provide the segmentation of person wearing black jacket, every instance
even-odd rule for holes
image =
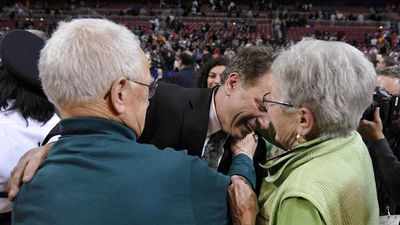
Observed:
[[[160,82],[154,97],[150,101],[147,111],[144,131],[138,141],[142,143],[150,143],[160,148],[171,147],[177,150],[187,150],[189,155],[193,155],[204,159],[207,154],[206,147],[212,135],[219,131],[224,131],[227,137],[220,141],[217,156],[216,169],[222,173],[227,173],[232,162],[232,157],[230,153],[230,143],[232,138],[242,138],[253,131],[266,128],[268,124],[266,111],[260,104],[263,95],[268,92],[270,71],[274,53],[271,48],[258,46],[241,49],[228,65],[221,75],[221,86],[210,89],[202,89],[184,88],[171,84],[167,84]],[[256,152],[254,156],[254,162],[257,179],[257,191],[262,179],[261,173],[262,169],[259,165],[265,163],[267,148],[263,139],[259,138]]]
[[[196,87],[196,83],[199,77],[199,76],[198,72],[194,70],[194,58],[192,53],[188,51],[183,51],[179,56],[179,72],[175,73],[173,76],[163,79],[163,81],[170,83],[176,84],[182,87],[188,88],[192,88]]]
[[[374,117],[373,121],[363,120],[360,122],[359,132],[367,143],[370,155],[373,163],[377,187],[380,210],[380,215],[395,214],[400,214],[400,129],[400,119],[394,120],[387,127],[383,127],[379,112],[380,108],[377,108],[374,113]],[[382,87],[392,95],[400,95],[400,67],[395,66],[393,67],[388,67],[378,72],[377,85],[378,86]]]

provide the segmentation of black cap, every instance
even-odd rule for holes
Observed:
[[[40,54],[40,50],[44,47],[44,41],[37,36],[27,31],[23,30],[12,30],[4,35],[1,41],[1,51],[2,63],[3,67],[23,85],[31,88],[41,90],[41,83],[39,77],[38,63]]]

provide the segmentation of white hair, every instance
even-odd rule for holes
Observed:
[[[39,62],[39,70],[43,88],[50,101],[58,107],[63,107],[92,101],[104,96],[110,88],[113,82],[120,76],[124,76],[131,80],[136,80],[143,76],[147,64],[143,62],[142,58],[143,52],[140,47],[140,44],[135,35],[125,27],[104,19],[77,19],[70,22],[62,22],[42,50]]]
[[[348,44],[342,42],[313,40],[305,39],[279,54],[272,66],[272,73],[277,81],[277,86],[282,93],[285,100],[290,102],[297,107],[307,107],[313,114],[320,137],[327,139],[329,138],[348,135],[353,130],[355,130],[364,111],[372,101],[372,97],[376,78],[376,73],[373,66],[360,51]]]

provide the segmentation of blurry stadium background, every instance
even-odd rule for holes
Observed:
[[[360,49],[375,63],[385,59],[389,63],[397,63],[400,59],[399,54],[400,40],[400,1],[357,0],[327,1],[318,0],[312,1],[278,1],[260,0],[256,1],[242,0],[214,0],[174,1],[170,0],[152,1],[81,1],[77,0],[59,1],[1,1],[0,22],[1,35],[12,29],[37,29],[45,32],[50,36],[59,21],[66,21],[76,18],[106,18],[124,25],[133,31],[140,39],[143,47],[150,62],[153,76],[157,76],[157,70],[162,71],[165,77],[171,75],[174,70],[174,62],[177,54],[184,50],[192,50],[198,67],[212,57],[231,57],[237,49],[243,46],[269,44],[278,49],[300,40],[304,37],[310,37],[326,40],[337,40],[349,43]]]

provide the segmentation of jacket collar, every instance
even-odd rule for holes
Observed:
[[[359,142],[362,143],[361,137],[358,133],[354,131],[349,136],[345,137],[339,137],[327,140],[319,138],[300,144],[293,149],[287,154],[271,162],[267,162],[266,164],[261,166],[266,170],[267,174],[268,173],[266,178],[265,178],[267,182],[272,182],[278,186],[284,181],[293,169],[302,165],[313,159],[328,153],[332,152],[341,148],[344,146]]]
[[[185,109],[183,121],[182,132],[182,146],[187,146],[188,149],[191,149],[191,155],[196,155],[200,157],[202,152],[202,149],[207,133],[209,118],[210,106],[213,90],[209,89],[198,89],[198,94],[193,97],[190,101],[189,106]]]
[[[107,134],[119,138],[129,139],[135,141],[136,139],[136,135],[133,130],[124,125],[120,123],[115,121],[102,118],[94,117],[75,117],[61,120],[59,124],[61,137],[67,135],[74,135],[79,134],[77,135],[94,134]]]

